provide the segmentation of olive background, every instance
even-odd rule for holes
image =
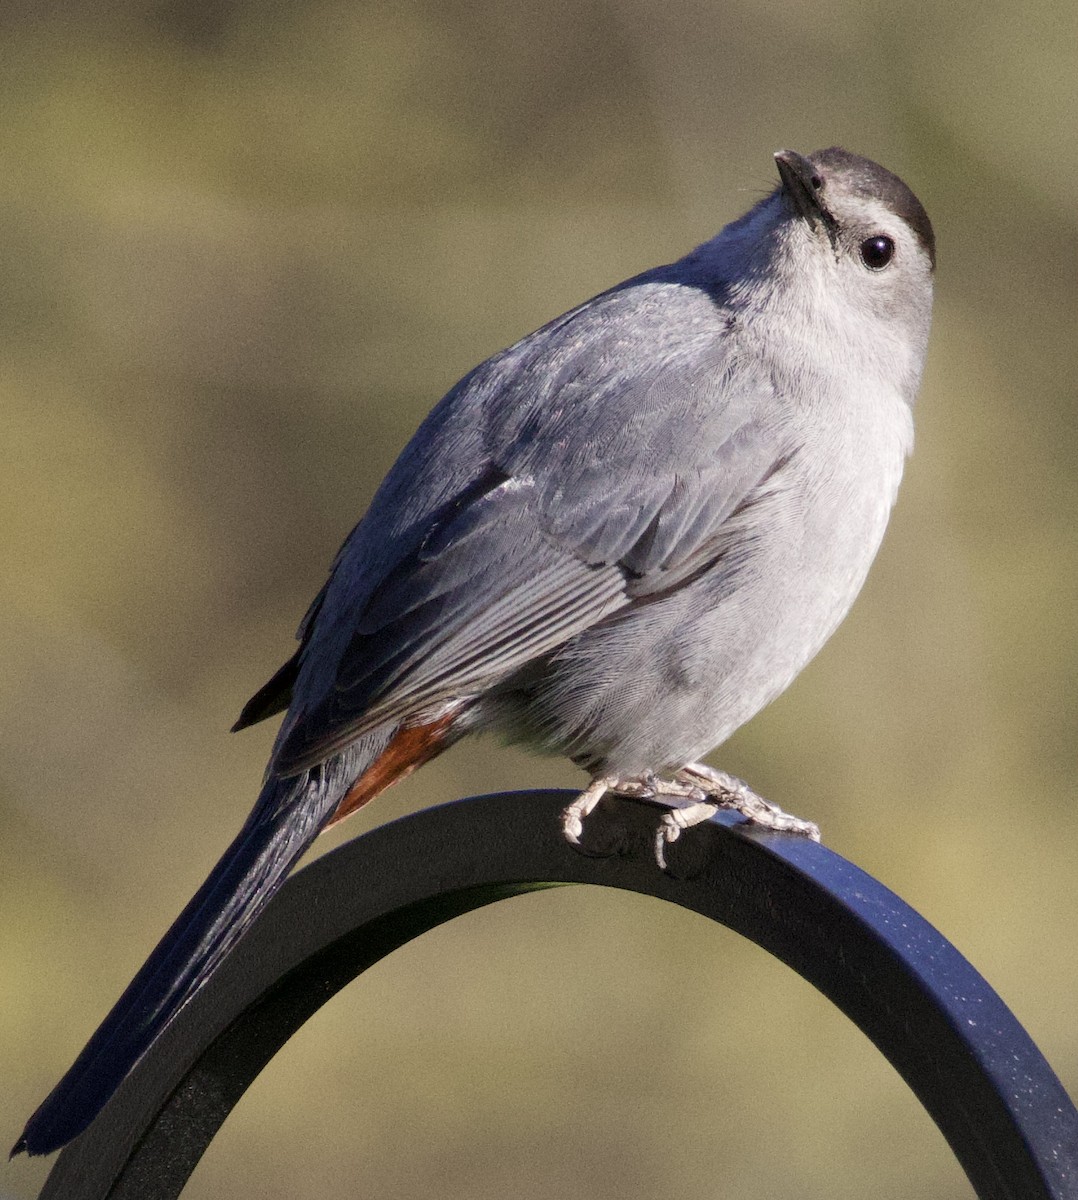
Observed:
[[[852,616],[792,689],[712,757],[785,807],[821,822],[827,843],[882,879],[943,930],[1000,991],[1074,1094],[1078,1094],[1078,808],[1075,804],[1076,508],[1078,8],[1047,4],[727,0],[353,3],[11,0],[0,11],[0,923],[0,1132],[10,1144],[233,834],[254,799],[274,729],[227,733],[242,703],[292,651],[291,634],[338,547],[424,412],[470,366],[590,294],[702,242],[776,184],[771,152],[839,144],[879,160],[909,181],[936,223],[938,303],[913,457],[884,548]],[[973,1195],[940,1135],[880,1054],[815,991],[740,938],[668,905],[598,889],[563,889],[520,898],[462,918],[383,961],[314,1018],[259,1078],[211,1147],[188,1196],[536,1197],[939,1198]],[[421,807],[479,791],[581,783],[570,765],[472,739],[393,790],[316,848]],[[34,1197],[49,1163],[23,1158],[0,1168],[0,1197]]]

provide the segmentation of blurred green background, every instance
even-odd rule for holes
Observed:
[[[292,652],[291,631],[382,475],[429,406],[471,365],[589,294],[703,241],[775,183],[771,152],[839,144],[881,160],[913,185],[936,222],[939,300],[914,457],[882,555],[850,620],[793,688],[714,758],[784,806],[821,822],[828,843],[882,878],[946,932],[1001,992],[1075,1095],[1078,1091],[1075,668],[1078,327],[1078,10],[1072,5],[756,2],[557,0],[529,8],[484,0],[384,4],[9,0],[0,13],[0,877],[0,1133],[11,1142],[239,825],[255,796],[273,729],[226,733],[242,702]],[[309,1023],[252,1088],[194,1176],[190,1197],[819,1197],[938,1198],[972,1195],[937,1131],[883,1059],[829,1004],[761,952],[694,916],[626,895],[572,888],[518,899],[460,920],[383,962]],[[462,745],[343,827],[342,838],[416,808],[481,790],[580,783],[572,768],[479,741]],[[34,1197],[49,1164],[23,1159],[0,1169],[0,1197]]]

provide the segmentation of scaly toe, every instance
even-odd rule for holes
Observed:
[[[758,828],[807,837],[820,842],[820,830],[816,824],[789,814],[776,805],[755,793],[744,781],[703,764],[691,763],[677,773],[677,778],[687,783],[694,783],[703,788],[709,798],[713,798],[717,806],[738,812]]]

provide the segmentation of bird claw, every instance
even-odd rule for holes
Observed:
[[[664,871],[668,869],[665,852],[666,846],[676,841],[683,830],[711,819],[720,809],[719,805],[703,800],[699,800],[681,808],[674,808],[662,815],[656,832],[654,846],[656,862],[660,869]]]
[[[749,822],[763,829],[808,837],[814,841],[820,842],[820,830],[816,824],[787,813],[778,806],[758,795],[741,779],[703,764],[691,763],[677,773],[677,778],[698,784],[717,809],[722,808],[739,813]],[[687,823],[689,824],[708,819],[707,815]],[[679,829],[688,826],[679,822]]]
[[[676,841],[684,830],[709,820],[721,809],[736,811],[749,823],[761,829],[801,836],[820,842],[820,830],[816,824],[794,816],[756,794],[740,779],[702,764],[692,763],[678,771],[672,779],[660,779],[652,774],[626,779],[609,776],[595,779],[562,813],[563,836],[573,845],[582,847],[584,821],[608,792],[637,798],[661,800],[667,798],[685,802],[662,815],[655,836],[654,847],[655,859],[661,870],[667,870],[666,847]]]
[[[615,780],[608,778],[597,778],[562,812],[562,825],[564,837],[573,845],[580,847],[582,842],[584,820],[593,810],[605,794],[612,789]]]
[[[610,776],[597,778],[562,812],[562,833],[569,843],[584,850],[584,822],[607,793],[648,800],[661,800],[665,798],[690,802],[690,806],[704,802],[706,792],[696,783],[687,779],[660,779],[651,772],[639,777],[621,778]]]

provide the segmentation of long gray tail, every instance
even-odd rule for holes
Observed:
[[[215,969],[281,885],[292,865],[312,842],[345,793],[353,777],[347,753],[293,778],[268,780],[246,824],[120,998],[68,1072],[32,1116],[12,1153],[46,1154],[59,1147],[84,1130],[157,1037]]]

